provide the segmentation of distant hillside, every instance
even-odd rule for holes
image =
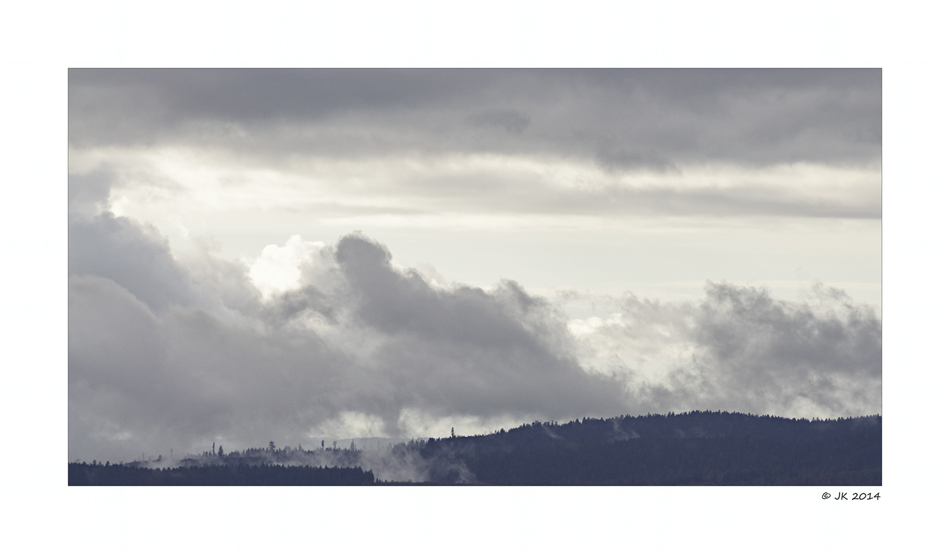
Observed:
[[[105,466],[101,464],[69,464],[69,485],[354,485],[358,484],[587,485],[882,485],[882,417],[876,416],[830,420],[806,420],[709,411],[674,414],[575,420],[567,423],[537,422],[487,435],[409,441],[386,448],[359,450],[352,442],[350,448],[323,448],[312,450],[270,447],[225,453],[208,452],[179,461],[174,468],[150,469],[145,462]]]
[[[881,485],[882,445],[881,416],[814,421],[718,412],[689,412],[691,413],[577,420],[563,424],[537,422],[487,436],[429,439],[419,452],[430,464],[429,482],[441,484],[462,483],[497,485]]]

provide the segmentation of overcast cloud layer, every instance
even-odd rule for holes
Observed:
[[[234,448],[362,436],[419,437],[488,431],[529,421],[709,408],[814,418],[881,412],[881,323],[878,307],[853,300],[844,289],[819,284],[796,300],[721,278],[736,267],[746,281],[774,279],[771,260],[880,287],[881,72],[877,70],[691,71],[405,71],[71,70],[69,76],[69,459],[130,459],[146,453],[205,449],[212,441]],[[675,279],[707,282],[699,296],[674,300],[599,291],[600,282],[623,283],[648,266],[667,267]],[[553,258],[586,270],[592,284],[545,295],[511,274],[507,260],[545,268]],[[630,244],[650,244],[657,254],[621,263]],[[707,243],[736,255],[696,257],[697,245]],[[420,244],[408,266],[401,251],[380,236],[400,238],[399,248]],[[470,284],[482,265],[491,265],[493,285]],[[596,303],[596,315],[573,315],[567,307]],[[548,283],[569,283],[567,274],[538,271]],[[439,273],[457,260],[451,280]],[[575,245],[596,244],[599,257]],[[553,236],[553,251],[538,236]]]
[[[74,70],[70,72],[70,127],[71,165],[77,173],[107,162],[153,190],[173,188],[175,165],[179,189],[202,177],[231,188],[218,194],[234,200],[249,181],[266,179],[282,190],[267,202],[299,209],[301,200],[342,215],[377,213],[436,215],[443,212],[577,215],[644,214],[778,215],[857,218],[880,217],[881,73],[877,70],[647,70],[643,71],[387,70],[282,71],[278,70]],[[307,181],[307,194],[287,182],[275,183],[273,171]],[[189,175],[181,166],[202,165],[204,176]]]
[[[328,156],[339,156],[447,152],[517,154],[594,159],[604,167],[622,169],[640,167],[673,168],[692,163],[724,161],[758,165],[796,162],[877,165],[881,154],[881,72],[877,70],[534,70],[303,70],[71,70],[70,75],[70,143],[77,146],[120,144],[151,144],[170,141],[215,143],[265,154],[312,153],[316,148]]]

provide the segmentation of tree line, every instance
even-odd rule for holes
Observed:
[[[358,467],[324,467],[240,464],[232,465],[213,465],[152,469],[121,464],[108,465],[79,463],[69,463],[69,486],[320,486],[373,485],[376,480],[372,471],[364,471]]]
[[[428,476],[424,484],[441,485],[827,485],[882,485],[882,416],[828,419],[797,419],[729,412],[694,411],[690,412],[578,419],[564,423],[537,421],[486,435],[461,436],[452,431],[448,438],[407,441],[387,448],[392,459],[419,460]],[[225,454],[222,447],[180,461],[175,469],[148,469],[143,461],[119,465],[69,464],[69,485],[399,485],[411,483],[379,482],[371,471],[362,470],[367,461],[353,443],[346,449],[334,447],[309,450],[300,447],[278,449],[272,441],[267,448],[252,448]]]

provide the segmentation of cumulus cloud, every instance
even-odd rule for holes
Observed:
[[[386,248],[361,235],[347,235],[334,247],[313,250],[301,267],[300,286],[266,298],[251,283],[246,267],[243,287],[231,283],[240,265],[191,259],[188,265],[172,257],[166,242],[138,224],[107,212],[71,223],[69,305],[70,456],[91,456],[100,447],[129,457],[158,444],[182,448],[212,440],[251,447],[273,440],[295,443],[345,419],[373,421],[377,429],[390,436],[410,435],[412,419],[464,418],[484,422],[507,417],[515,421],[536,417],[620,412],[628,402],[611,378],[587,373],[572,356],[571,338],[549,304],[508,281],[489,291],[468,287],[433,288],[418,272],[394,268]]]
[[[248,266],[216,259],[212,252],[177,261],[162,238],[135,222],[106,212],[71,222],[69,296],[69,421],[71,458],[135,458],[143,451],[196,448],[212,440],[237,447],[260,446],[271,440],[290,445],[330,431],[400,436],[430,431],[434,422],[489,426],[502,422],[706,408],[770,413],[843,414],[875,412],[880,410],[881,329],[879,316],[837,292],[820,289],[818,305],[773,300],[764,290],[711,283],[703,303],[669,304],[630,297],[620,300],[615,317],[570,325],[552,303],[532,295],[513,282],[502,282],[490,290],[458,285],[434,286],[419,271],[394,267],[389,250],[361,234],[349,234],[330,247],[310,249],[299,267],[298,285],[266,297],[252,283]],[[600,371],[584,357],[590,353],[612,353],[613,370]],[[635,359],[656,361],[653,374]]]
[[[773,299],[765,289],[721,283],[708,283],[704,301],[672,303],[647,300],[630,295],[616,303],[618,310],[609,319],[594,318],[572,322],[574,331],[589,347],[580,354],[606,372],[627,376],[628,383],[637,383],[631,390],[641,408],[658,412],[700,409],[724,409],[798,417],[854,416],[880,412],[882,404],[882,330],[880,317],[871,306],[855,304],[843,291],[817,284],[808,299],[795,302]]]
[[[855,305],[841,291],[816,289],[819,306],[773,300],[765,290],[721,284],[710,285],[697,318],[695,337],[701,351],[697,364],[699,380],[693,388],[704,403],[715,402],[743,407],[745,411],[758,412],[767,407],[785,412],[793,411],[856,415],[881,411],[882,331],[881,320],[870,307]]]

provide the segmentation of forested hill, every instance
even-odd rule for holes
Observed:
[[[69,465],[69,485],[357,485],[377,484],[494,485],[882,485],[882,417],[876,416],[830,420],[810,420],[707,411],[675,414],[576,420],[564,423],[538,421],[510,430],[483,435],[409,441],[389,447],[362,451],[355,447],[314,449],[269,447],[224,453],[222,448],[176,462],[177,466],[151,470],[146,462],[104,466],[100,463]]]
[[[420,455],[429,462],[429,481],[433,483],[464,483],[502,485],[881,485],[882,447],[881,416],[827,420],[809,420],[706,411],[675,414],[577,420],[563,424],[538,422],[490,435],[429,440],[420,447]]]

